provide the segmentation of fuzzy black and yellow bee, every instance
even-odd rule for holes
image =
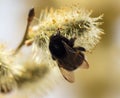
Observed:
[[[56,34],[54,34],[50,37],[49,48],[52,58],[52,59],[57,61],[58,65],[63,76],[66,80],[72,83],[73,81],[74,83],[74,76],[73,71],[79,67],[83,67],[88,68],[89,66],[86,60],[85,61],[85,57],[83,52],[87,51],[84,49],[86,48],[80,47],[74,47],[74,43],[76,38],[74,38],[68,39],[60,34],[60,30],[58,30]]]

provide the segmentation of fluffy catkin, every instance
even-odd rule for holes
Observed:
[[[49,51],[49,46],[48,48],[49,42],[49,38],[51,35],[56,33],[58,29],[60,30],[61,34],[69,39],[75,37],[76,37],[76,40],[74,46],[80,46],[85,48],[87,50],[85,51],[91,52],[94,47],[98,44],[101,38],[101,35],[104,34],[102,29],[98,27],[103,23],[98,21],[101,20],[103,16],[104,15],[100,15],[99,17],[94,18],[90,17],[90,16],[92,12],[90,10],[90,12],[79,8],[77,5],[76,7],[64,8],[57,9],[55,10],[51,8],[50,10],[46,9],[41,11],[39,19],[36,20],[38,20],[38,24],[32,27],[30,33],[29,32],[29,37],[30,39],[34,39],[33,48],[34,55],[33,56],[34,60],[38,63],[39,63],[46,58],[51,58]],[[51,62],[51,59],[50,60]]]
[[[59,79],[57,78],[60,78],[59,71],[58,72],[58,67],[49,65],[52,64],[56,65],[56,64],[52,59],[50,60],[49,56],[44,59],[46,60],[44,60],[38,64],[37,64],[31,59],[33,58],[29,56],[29,60],[27,60],[23,62],[20,61],[22,56],[25,56],[20,54],[16,55],[12,55],[12,52],[6,50],[0,47],[0,93],[3,94],[10,94],[12,97],[11,98],[17,94],[20,94],[20,96],[27,96],[27,98],[30,98],[30,95],[28,94],[32,93],[33,96],[36,96],[36,94],[40,96],[43,96],[44,94],[45,93],[54,86]],[[11,93],[9,92],[12,92],[15,91],[15,92],[12,96]]]
[[[15,64],[13,64],[13,61],[14,59],[9,52],[5,51],[3,47],[2,46],[1,44],[0,47],[0,92],[5,93],[7,93],[13,90],[13,88],[17,87],[16,86],[16,81],[15,80],[14,73],[15,73],[19,70],[17,69],[14,70]]]
[[[72,7],[70,8],[63,8],[54,10],[52,9],[47,10],[47,9],[42,11],[38,20],[40,20],[39,21],[38,25],[32,27],[32,31],[29,35],[30,38],[33,38],[34,36],[37,36],[38,39],[37,40],[39,40],[39,47],[49,48],[47,47],[47,42],[49,42],[49,38],[52,34],[56,33],[57,29],[59,29],[62,35],[63,35],[68,38],[76,37],[77,38],[75,42],[75,46],[79,46],[83,47],[88,51],[90,52],[99,42],[101,38],[102,33],[103,35],[103,30],[99,28],[99,24],[100,25],[103,23],[98,21],[101,20],[103,16],[104,15],[100,15],[99,17],[94,18],[90,17],[91,13],[91,12],[81,9],[78,7]],[[36,41],[36,37],[35,37],[35,41]]]

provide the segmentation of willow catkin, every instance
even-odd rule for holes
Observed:
[[[0,92],[5,93],[7,93],[13,90],[13,88],[17,87],[16,86],[16,83],[14,75],[15,74],[13,73],[17,71],[17,69],[14,71],[14,67],[13,69],[14,65],[12,62],[13,62],[13,57],[11,57],[9,52],[5,51],[4,51],[3,47],[0,47]]]
[[[32,61],[32,58],[30,58],[24,62],[19,61],[20,60],[22,55],[12,55],[12,52],[8,51],[3,50],[5,49],[0,49],[1,50],[0,53],[0,93],[8,95],[15,91],[11,98],[17,94],[19,95],[19,93],[21,97],[23,96],[27,96],[27,98],[33,98],[30,96],[36,96],[36,95],[40,96],[44,96],[44,92],[45,93],[53,87],[56,83],[56,81],[58,81],[60,77],[59,76],[58,68],[56,66],[52,66],[49,64],[56,64],[56,63],[48,58],[47,58],[40,63],[38,64],[34,63],[34,61]],[[18,61],[20,62],[18,64],[17,60]],[[49,62],[46,62],[47,61]]]
[[[34,41],[33,48],[34,54],[33,58],[37,61],[40,61],[39,56],[41,56],[42,55],[44,50],[48,52],[48,56],[50,54],[49,51],[48,45],[49,43],[49,38],[51,35],[56,33],[58,29],[59,29],[62,35],[69,39],[75,37],[76,37],[75,45],[74,45],[75,47],[78,46],[84,47],[87,50],[85,51],[91,52],[94,47],[98,44],[101,38],[101,35],[104,34],[102,29],[98,27],[103,23],[98,21],[101,20],[103,16],[104,15],[100,15],[99,17],[94,18],[90,17],[91,13],[91,12],[81,9],[77,6],[75,7],[65,8],[55,9],[57,10],[52,9],[52,8],[48,10],[46,9],[41,11],[40,17],[38,18],[39,22],[37,25],[33,26],[31,31],[29,35],[29,38],[33,39],[34,37]],[[40,52],[41,51],[43,52]]]

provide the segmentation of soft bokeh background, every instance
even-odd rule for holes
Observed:
[[[20,41],[24,33],[25,28],[26,24],[27,13],[31,7],[35,7],[36,12],[36,16],[39,17],[40,11],[42,9],[47,7],[47,8],[51,7],[58,8],[62,6],[68,6],[71,4],[79,3],[80,6],[89,10],[93,10],[93,12],[92,16],[98,16],[103,13],[104,13],[103,22],[105,23],[100,27],[104,29],[105,33],[100,43],[95,49],[92,53],[87,53],[87,56],[90,67],[89,69],[79,69],[75,71],[76,82],[74,84],[70,84],[63,80],[60,84],[53,89],[48,92],[48,94],[45,94],[45,98],[120,98],[120,46],[120,0],[70,0],[19,0],[0,0],[0,43],[6,43],[8,49],[14,49]],[[4,95],[0,95],[0,98],[5,97]],[[18,98],[17,94],[14,98]],[[23,98],[27,98],[25,97],[23,96]],[[36,97],[39,98],[39,96]]]

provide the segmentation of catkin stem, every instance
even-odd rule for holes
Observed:
[[[15,50],[14,55],[18,53],[18,52],[25,43],[28,33],[29,27],[35,15],[34,8],[32,8],[29,12],[28,16],[26,29],[23,37],[22,40],[18,46]]]

